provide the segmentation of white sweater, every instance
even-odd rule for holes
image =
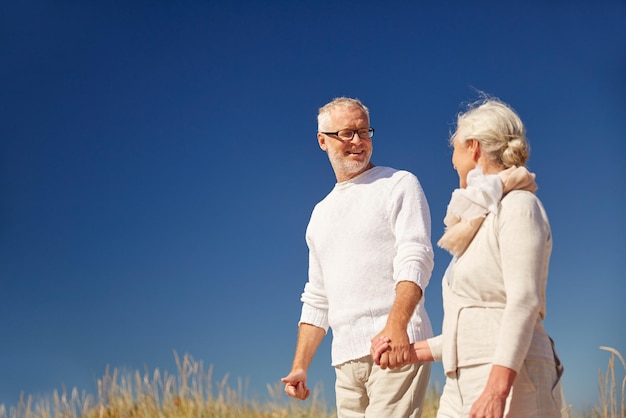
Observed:
[[[375,167],[352,179],[336,184],[334,188],[313,210],[306,233],[306,239],[309,249],[309,278],[302,295],[303,306],[300,321],[328,330],[329,325],[333,332],[332,361],[333,366],[368,355],[372,338],[385,327],[388,315],[394,301],[396,284],[400,281],[413,281],[424,291],[428,284],[433,266],[433,254],[430,236],[430,216],[427,202],[417,178],[411,173],[386,167]],[[432,337],[432,328],[422,298],[409,323],[407,330],[410,343]]]

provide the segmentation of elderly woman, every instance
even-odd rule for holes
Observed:
[[[441,335],[414,344],[409,362],[442,361],[446,377],[437,417],[560,417],[561,401],[560,377],[563,369],[556,355],[552,341],[542,326],[546,311],[545,293],[552,242],[549,224],[544,208],[536,195],[535,176],[524,167],[530,152],[524,126],[519,117],[509,106],[494,98],[487,98],[471,105],[467,111],[458,115],[456,132],[449,139],[453,149],[452,163],[460,178],[460,188],[453,192],[445,219],[446,229],[438,245],[454,255],[442,282],[444,306],[444,317]],[[372,341],[372,355],[383,368],[389,367],[379,360],[391,341],[385,336]]]

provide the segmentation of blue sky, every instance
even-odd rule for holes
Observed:
[[[307,266],[304,232],[312,207],[335,185],[332,170],[315,137],[317,108],[334,97],[345,95],[360,98],[370,108],[375,133],[373,162],[415,172],[421,181],[432,211],[434,243],[441,235],[446,204],[457,183],[447,139],[460,105],[477,98],[476,88],[508,101],[525,120],[532,149],[529,168],[537,174],[540,195],[552,222],[554,248],[549,278],[547,330],[553,337],[566,368],[565,395],[577,407],[591,406],[598,397],[598,370],[604,370],[610,355],[597,347],[610,345],[626,355],[625,308],[626,193],[626,4],[622,1],[576,1],[476,2],[269,1],[265,2],[138,1],[126,2],[25,1],[0,3],[0,335],[0,404],[15,405],[21,392],[44,396],[65,386],[92,391],[107,365],[119,369],[176,371],[173,352],[187,353],[213,367],[214,377],[247,378],[251,394],[266,395],[266,385],[278,382],[290,369]],[[432,281],[426,292],[426,305],[437,332],[441,327],[440,279],[450,256],[437,248]],[[320,348],[310,371],[310,383],[323,382],[329,401],[334,401],[328,337]],[[432,381],[442,381],[440,366],[435,368]]]

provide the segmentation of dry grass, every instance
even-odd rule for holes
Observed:
[[[619,358],[625,371],[626,371],[626,363],[620,353],[613,348],[601,346],[600,349],[611,352],[611,355],[604,378],[600,371],[598,372],[600,392],[600,400],[594,411],[594,417],[599,417],[622,418],[626,417],[625,399],[626,383],[626,375],[621,382],[621,398],[618,394],[620,388],[616,385],[615,368],[615,357]]]
[[[571,405],[566,405],[562,414],[563,418],[626,418],[625,398],[626,390],[626,374],[621,381],[621,388],[616,385],[615,357],[619,358],[625,371],[626,371],[626,363],[620,352],[613,348],[609,347],[601,346],[600,349],[610,352],[611,356],[608,362],[607,369],[604,376],[600,370],[598,372],[600,394],[600,398],[591,410],[580,413],[571,410]]]
[[[181,359],[175,354],[178,373],[174,376],[156,369],[153,373],[121,373],[116,370],[107,369],[104,376],[97,382],[97,396],[80,392],[75,388],[70,391],[54,392],[50,398],[38,399],[23,396],[17,406],[8,408],[0,404],[0,418],[253,418],[328,418],[336,416],[320,396],[321,387],[314,388],[311,398],[305,402],[287,399],[280,383],[267,387],[270,399],[263,401],[245,399],[247,384],[239,379],[235,390],[228,385],[228,375],[214,385],[212,377],[212,367],[205,371],[203,364],[186,355]],[[619,358],[626,371],[626,362],[617,350],[607,347],[599,347],[611,353],[606,373],[599,372],[600,399],[592,411],[579,415],[571,412],[571,407],[564,408],[563,417],[608,418],[626,418],[625,400],[626,376],[621,382],[621,388],[616,384],[615,369],[615,357]],[[429,388],[424,406],[423,418],[436,417],[440,390],[436,385]]]
[[[312,398],[305,403],[285,398],[279,386],[268,387],[270,400],[263,402],[246,399],[244,395],[248,385],[239,379],[235,390],[227,384],[228,374],[214,386],[211,367],[206,371],[201,361],[196,361],[187,354],[181,359],[175,354],[178,371],[177,375],[171,375],[166,372],[162,373],[157,369],[152,373],[121,373],[117,370],[107,369],[104,376],[97,383],[97,395],[95,396],[74,389],[68,393],[65,389],[61,394],[56,390],[50,398],[34,400],[31,396],[21,398],[17,406],[8,408],[0,404],[0,418],[210,418],[279,418],[296,417],[300,418],[331,417],[326,405],[319,396],[320,388],[314,388]]]

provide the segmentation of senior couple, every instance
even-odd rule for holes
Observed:
[[[431,361],[441,361],[446,375],[437,417],[560,417],[561,402],[560,378],[563,370],[543,323],[546,312],[545,292],[552,241],[548,219],[536,192],[535,176],[525,166],[529,153],[524,124],[512,108],[496,98],[484,97],[457,116],[456,129],[450,139],[453,167],[459,175],[459,188],[453,191],[444,222],[446,227],[438,244],[453,256],[442,281],[444,316],[441,335],[434,336],[423,302],[423,293],[429,282],[433,265],[429,206],[417,177],[409,172],[372,164],[373,131],[368,108],[357,99],[340,97],[319,108],[317,140],[321,149],[327,153],[337,181],[330,193],[314,207],[305,233],[309,254],[308,280],[304,287],[296,348],[290,373],[282,379],[287,395],[304,400],[310,395],[306,374],[316,351],[327,332],[332,329],[332,363],[336,372],[336,404],[338,417],[419,417],[429,382]]]

